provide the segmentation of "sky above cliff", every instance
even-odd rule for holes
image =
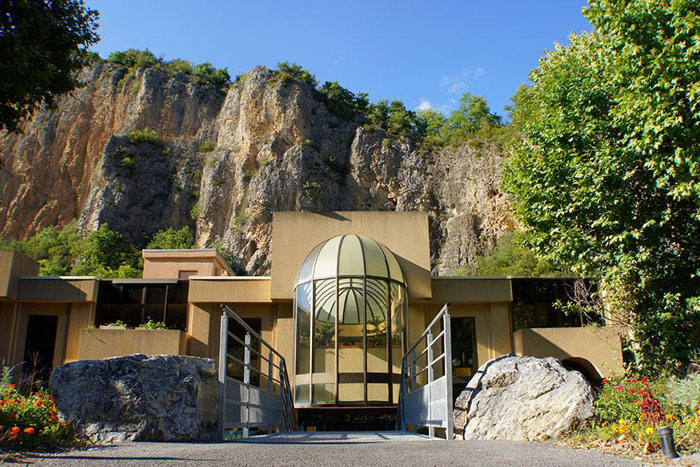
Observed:
[[[585,0],[410,1],[270,1],[236,2],[220,0],[198,1],[86,0],[86,4],[100,12],[100,42],[93,49],[106,58],[111,52],[131,48],[147,48],[166,59],[181,58],[197,63],[208,60],[218,67],[227,67],[232,78],[259,64],[274,68],[279,61],[296,62],[314,73],[320,82],[335,80],[353,92],[368,91],[372,101],[384,98],[401,100],[411,109],[432,107],[445,112],[455,109],[460,95],[467,91],[484,96],[497,114],[506,115],[504,108],[520,83],[526,82],[529,71],[536,67],[539,58],[557,42],[566,43],[570,32],[591,31],[591,26],[581,13]]]

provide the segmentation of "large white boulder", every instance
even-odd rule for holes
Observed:
[[[511,354],[489,361],[481,367],[458,397],[454,410],[456,438],[464,439],[540,440],[558,436],[565,431],[579,425],[594,414],[594,396],[590,385],[579,372],[566,370],[555,358],[519,357]]]

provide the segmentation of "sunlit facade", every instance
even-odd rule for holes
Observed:
[[[295,402],[299,406],[334,405],[376,405],[397,403],[401,360],[407,342],[406,327],[407,290],[403,272],[394,254],[385,246],[367,237],[358,235],[341,235],[322,242],[309,253],[302,264],[296,282],[294,294],[295,344]]]

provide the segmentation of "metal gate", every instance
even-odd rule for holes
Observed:
[[[401,384],[399,398],[399,423],[402,430],[414,429],[421,426],[428,427],[429,435],[435,436],[435,428],[441,428],[445,430],[446,439],[453,440],[454,423],[453,412],[451,334],[449,307],[448,302],[440,311],[403,357],[402,364]]]
[[[294,431],[296,427],[296,419],[285,359],[243,320],[226,305],[222,303],[219,362],[219,436],[223,441],[226,430],[241,428],[244,437],[250,436],[250,428],[267,428],[267,432],[278,431]],[[229,324],[230,318],[242,327],[245,333],[243,339],[231,332]],[[239,344],[229,349],[229,339]]]

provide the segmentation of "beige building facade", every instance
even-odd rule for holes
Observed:
[[[278,212],[273,214],[270,277],[237,277],[215,250],[143,250],[144,268],[143,279],[100,279],[93,277],[38,277],[38,264],[17,252],[0,251],[0,359],[7,365],[34,365],[48,370],[66,362],[138,353],[157,354],[185,354],[218,359],[221,304],[226,304],[286,358],[297,407],[347,407],[396,406],[402,354],[448,301],[452,327],[453,376],[455,383],[464,385],[481,364],[507,353],[557,357],[594,381],[622,371],[622,349],[618,330],[601,320],[588,326],[553,309],[554,295],[561,296],[565,281],[548,279],[521,279],[505,277],[432,277],[430,271],[430,247],[427,214],[416,212]],[[138,328],[148,321],[165,323],[167,330]]]

